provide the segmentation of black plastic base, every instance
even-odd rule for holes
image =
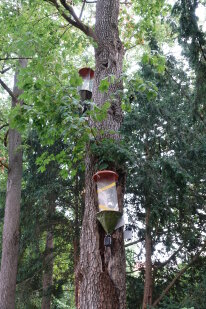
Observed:
[[[104,241],[104,246],[109,247],[111,247],[112,243],[112,239],[111,234],[110,236],[109,234],[105,236]]]

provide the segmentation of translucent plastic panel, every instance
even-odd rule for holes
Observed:
[[[98,181],[97,185],[98,193],[99,210],[101,211],[106,210],[113,210],[118,211],[118,202],[117,197],[116,184],[114,181],[110,181],[110,180],[105,179],[101,181]]]

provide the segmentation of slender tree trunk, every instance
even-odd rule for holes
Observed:
[[[76,176],[75,185],[75,193],[74,204],[75,202],[74,209],[75,216],[74,227],[74,238],[73,242],[74,254],[74,260],[75,278],[75,302],[77,308],[78,306],[78,285],[77,270],[79,259],[79,226],[80,222],[79,217],[80,213],[79,212],[79,203],[80,205],[79,197],[79,193],[78,176]]]
[[[49,197],[49,204],[47,213],[48,212],[47,217],[48,215],[48,222],[49,226],[48,226],[46,242],[45,251],[44,265],[43,280],[42,279],[43,287],[42,305],[41,308],[44,309],[50,309],[51,307],[52,294],[53,280],[53,270],[54,252],[53,233],[52,218],[55,212],[56,200],[56,194],[51,194]]]
[[[152,258],[151,260],[152,254],[152,241],[151,237],[150,220],[150,211],[151,211],[150,207],[147,207],[146,210],[146,235],[145,239],[146,245],[145,243],[146,255],[145,275],[144,291],[144,295],[142,309],[146,309],[152,305],[152,288],[153,284],[152,271]]]
[[[45,309],[50,309],[51,307],[51,301],[52,291],[51,291],[53,283],[53,251],[54,247],[53,242],[53,233],[50,231],[48,231],[47,234],[46,244],[45,251],[45,269],[43,275],[43,288],[42,307],[40,308]]]
[[[78,268],[78,287],[79,295],[78,308],[85,309],[124,309],[126,306],[125,267],[125,260],[124,243],[122,229],[117,230],[113,235],[113,243],[112,248],[104,248],[103,237],[104,239],[104,230],[97,224],[96,215],[98,209],[96,191],[95,185],[92,177],[95,172],[95,164],[98,159],[93,156],[88,145],[87,149],[85,179],[85,207],[80,244],[80,260]],[[102,123],[91,123],[92,126],[105,131],[104,137],[106,136],[118,140],[119,138],[118,131],[122,121],[122,115],[120,99],[116,93],[117,90],[122,90],[122,83],[118,80],[121,76],[124,51],[122,44],[119,38],[118,29],[119,0],[98,0],[96,7],[96,18],[95,33],[98,39],[98,46],[95,51],[95,59],[96,63],[93,92],[93,100],[98,106],[102,106],[107,100],[111,103],[111,107],[108,112],[107,118]],[[123,196],[125,183],[125,176],[123,172],[117,171],[120,176],[117,189],[120,210],[123,210]],[[114,84],[110,85],[108,92],[102,93],[98,90],[101,80],[112,74],[118,79]],[[114,135],[109,134],[110,130],[116,131]],[[115,170],[115,166],[110,165],[110,169]],[[115,99],[111,99],[111,94],[115,95]]]
[[[1,261],[0,284],[0,309],[15,309],[15,298],[16,282],[18,258],[19,244],[19,229],[20,209],[21,191],[22,169],[22,150],[20,149],[21,145],[21,135],[16,129],[9,129],[9,165],[5,211],[3,233],[2,257]],[[15,72],[13,93],[17,99],[22,92],[17,86],[18,72]],[[21,67],[26,67],[27,61],[26,59],[19,60]],[[12,99],[12,107],[14,108],[17,104],[17,100]],[[22,104],[22,102],[18,102],[18,103]]]

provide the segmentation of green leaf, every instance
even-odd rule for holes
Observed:
[[[108,78],[103,79],[100,83],[99,90],[99,91],[103,93],[108,91],[110,84],[108,80]]]
[[[146,94],[148,100],[150,100],[156,98],[157,94],[156,91],[152,90],[154,89],[149,89]]]
[[[107,101],[103,104],[102,109],[104,111],[108,111],[109,107],[110,109],[111,103]]]
[[[81,85],[82,83],[82,79],[79,75],[78,72],[74,72],[72,76],[70,78],[70,82],[71,86],[76,87]]]
[[[149,55],[146,53],[144,53],[142,57],[142,63],[144,64],[148,64],[150,59]]]
[[[139,85],[138,89],[140,92],[144,92],[146,89],[146,85],[144,82],[143,84]]]

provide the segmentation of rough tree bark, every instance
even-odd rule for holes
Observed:
[[[21,190],[22,166],[21,135],[16,129],[9,129],[9,166],[8,173],[7,190],[5,210],[3,233],[2,256],[1,262],[0,283],[0,309],[15,309],[15,298],[16,282],[18,258],[19,244],[19,228],[20,210]],[[18,73],[18,72],[15,73],[12,103],[13,109],[17,103],[22,104],[22,102],[18,101],[18,96],[23,92],[17,87]],[[26,67],[27,60],[21,58],[19,61],[21,67]]]
[[[88,145],[87,149],[85,179],[85,207],[80,244],[80,258],[78,270],[78,289],[79,293],[78,308],[85,309],[122,309],[126,307],[125,268],[125,257],[123,236],[122,229],[117,230],[113,235],[113,243],[112,248],[105,248],[103,243],[104,233],[103,229],[97,224],[96,215],[98,209],[96,191],[95,185],[92,177],[96,171],[95,164],[98,159],[93,156]],[[121,101],[115,91],[122,89],[122,84],[119,80],[122,72],[122,64],[124,53],[124,49],[119,37],[118,28],[119,0],[98,0],[96,7],[96,16],[95,35],[98,42],[98,46],[95,51],[95,60],[96,64],[93,91],[93,100],[98,106],[102,106],[107,100],[111,103],[111,107],[108,112],[107,118],[102,123],[91,123],[92,126],[105,131],[105,136],[118,140],[119,138],[118,131],[122,121]],[[123,210],[123,197],[125,181],[125,176],[123,171],[117,171],[119,174],[118,189],[118,198],[120,210]],[[118,79],[114,84],[110,85],[108,92],[102,93],[98,90],[101,80],[112,74]],[[116,131],[114,135],[108,135],[110,130]],[[111,94],[115,94],[115,98],[111,100]],[[109,168],[115,170],[115,165]]]

